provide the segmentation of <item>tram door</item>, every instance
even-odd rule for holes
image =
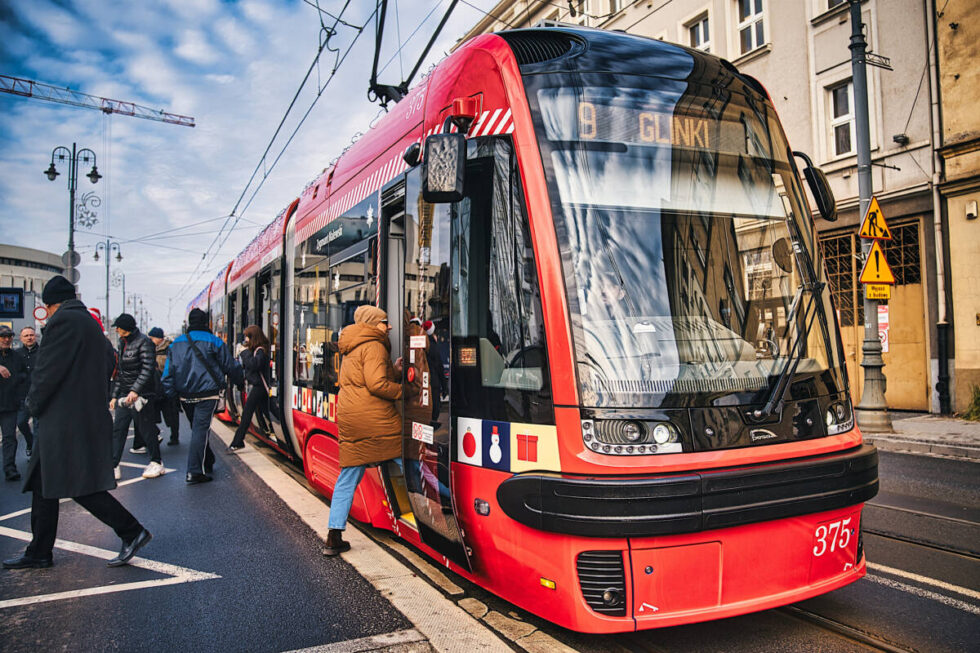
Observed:
[[[274,440],[288,450],[292,449],[289,439],[285,434],[283,423],[283,411],[288,408],[282,405],[279,395],[278,363],[279,319],[281,310],[280,291],[282,263],[278,259],[261,271],[257,279],[256,295],[258,306],[257,323],[270,342],[268,354],[271,366],[271,378],[268,407],[266,411],[257,410],[253,419],[253,424],[259,432]]]
[[[389,309],[389,321],[396,320],[402,331],[398,344],[403,362],[403,454],[405,485],[416,525],[424,542],[461,566],[471,569],[468,554],[458,522],[451,492],[450,465],[453,444],[451,436],[448,395],[441,391],[442,366],[436,340],[422,325],[431,326],[435,333],[449,333],[450,281],[450,205],[433,205],[422,202],[419,186],[419,168],[408,173],[404,196],[403,235],[401,242],[389,238],[389,243],[401,247],[404,267],[401,289],[401,309],[397,314]]]
[[[240,317],[240,304],[239,299],[240,289],[236,289],[227,295],[226,315],[225,319],[227,334],[226,345],[234,356],[235,347],[241,332],[238,324]],[[237,390],[232,382],[228,380],[225,393],[226,404],[228,412],[236,422],[240,419],[239,407],[235,400]]]

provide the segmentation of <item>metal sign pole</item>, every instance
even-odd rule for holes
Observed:
[[[863,31],[860,0],[850,0],[850,17],[852,29],[850,43],[854,100],[859,192],[859,215],[865,216],[873,194],[871,164],[866,55],[867,45]],[[864,369],[864,384],[862,398],[857,407],[858,424],[867,432],[892,432],[892,426],[885,399],[886,378],[883,371],[882,346],[879,338],[877,302],[868,298],[866,292],[863,299],[865,334],[862,346],[863,359],[861,365]],[[866,262],[874,241],[862,239],[863,258]]]

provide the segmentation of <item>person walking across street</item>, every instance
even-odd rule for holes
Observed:
[[[333,492],[328,521],[328,534],[322,554],[333,557],[350,549],[350,544],[342,539],[356,488],[365,473],[366,466],[400,458],[402,447],[402,420],[395,403],[402,395],[400,357],[393,367],[390,358],[389,324],[387,314],[382,309],[364,304],[355,310],[353,323],[342,330],[337,344],[343,357],[340,371],[337,413],[340,449],[340,474]]]
[[[107,408],[109,397],[107,381],[111,371],[112,351],[104,335],[81,301],[76,299],[74,286],[62,276],[55,276],[44,287],[42,295],[49,317],[32,375],[32,383],[26,399],[29,412],[38,418],[38,428],[23,490],[32,492],[31,519],[32,539],[22,556],[3,560],[4,569],[32,569],[50,567],[53,563],[53,550],[57,534],[60,499],[71,498],[116,532],[122,541],[119,555],[107,562],[110,567],[125,565],[152,537],[139,521],[107,491],[116,487],[112,471],[112,419]]]
[[[22,347],[15,351],[23,358],[26,373],[25,390],[30,387],[31,373],[39,347],[37,341],[35,328],[26,325],[20,330],[19,337]],[[32,418],[26,408],[26,404],[22,402],[18,415],[18,428],[24,437],[27,457],[31,456],[33,441],[33,433],[37,427],[37,418]]]
[[[0,326],[0,434],[2,434],[2,453],[4,472],[7,481],[15,481],[21,478],[16,465],[17,440],[16,435],[19,410],[27,391],[26,382],[27,374],[22,356],[13,350],[12,345],[14,332],[8,326]]]
[[[208,313],[196,308],[189,313],[187,331],[176,338],[169,348],[163,376],[164,393],[168,396],[178,396],[183,403],[183,407],[192,429],[187,468],[186,482],[191,485],[211,481],[215,457],[209,443],[210,425],[220,394],[226,390],[226,376],[237,386],[243,383],[242,369],[222,340],[210,331]]]
[[[179,400],[175,397],[168,397],[162,392],[156,401],[163,420],[170,431],[170,435],[167,446],[177,446],[179,442]],[[167,356],[167,351],[172,343],[171,339],[167,338],[160,327],[152,327],[147,335],[154,342],[156,354],[156,361],[159,372],[163,374]]]
[[[156,422],[153,405],[159,373],[156,366],[155,347],[148,337],[140,332],[132,315],[122,312],[113,323],[119,337],[119,357],[118,368],[111,395],[110,410],[114,410],[113,433],[113,459],[117,480],[120,476],[119,466],[131,422],[137,421],[151,460],[142,473],[143,478],[157,478],[165,473],[157,436],[159,432]]]
[[[258,409],[260,424],[268,423],[268,411],[269,389],[271,381],[271,372],[268,353],[270,344],[267,338],[258,325],[250,325],[245,330],[245,349],[241,352],[240,357],[245,379],[248,384],[247,395],[241,418],[232,442],[228,448],[228,452],[235,452],[244,448],[244,440],[253,416]]]

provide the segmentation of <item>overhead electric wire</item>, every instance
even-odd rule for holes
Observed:
[[[487,11],[471,3],[466,0],[459,0],[459,1],[473,9],[474,9],[482,13],[486,16],[491,18],[497,21],[502,22],[513,29],[517,28],[516,26],[500,17],[493,15]]]
[[[242,216],[236,214],[258,171],[263,165],[285,121],[309,78],[313,69],[318,66],[319,60],[329,41],[329,37],[322,42],[314,59],[301,84],[261,158],[223,226],[224,236],[221,240],[221,231],[213,240],[190,275],[177,294],[179,299],[193,281],[203,265],[208,270],[238,223]],[[333,79],[366,27],[374,17],[377,11],[377,6],[360,27],[355,27],[357,32],[347,49],[337,60],[328,78],[317,90],[316,96],[273,162],[264,172],[261,179],[242,209],[241,214],[245,213],[268,177],[302,126],[324,91]],[[331,30],[335,29],[351,1],[347,0]],[[232,217],[236,219],[227,230],[225,228]],[[209,262],[205,263],[210,253],[211,257]]]

